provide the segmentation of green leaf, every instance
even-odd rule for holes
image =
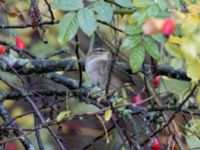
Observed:
[[[155,34],[157,35],[152,35],[152,38],[158,42],[163,43],[165,43],[167,41],[166,37],[162,34]]]
[[[143,38],[139,35],[135,36],[128,36],[123,42],[121,48],[124,50],[132,50],[142,39]]]
[[[150,5],[148,8],[148,13],[147,13],[149,17],[156,16],[159,14],[160,10],[157,4],[152,4],[154,5]]]
[[[138,34],[142,32],[141,26],[135,25],[129,25],[125,28],[125,32],[130,35]]]
[[[153,1],[145,0],[140,0],[135,2],[134,1],[134,6],[137,7],[145,7],[150,5],[154,3]]]
[[[60,112],[56,118],[56,121],[59,122],[60,122],[69,117],[70,113],[70,111],[63,111],[61,112]]]
[[[194,118],[190,120],[186,125],[186,126],[189,130],[190,131],[186,130],[187,131],[186,134],[189,135],[194,135],[194,133],[200,133],[200,119],[198,118]]]
[[[173,4],[176,6],[174,7],[181,8],[181,4],[180,0],[173,0]]]
[[[159,12],[159,14],[155,17],[166,19],[164,18],[168,18],[171,17],[171,13],[168,11],[163,11]]]
[[[137,72],[140,68],[144,61],[145,55],[145,51],[143,45],[139,44],[132,50],[131,49],[130,60],[130,65],[133,72],[133,73]]]
[[[77,15],[75,12],[71,12],[71,13],[66,14],[59,23],[58,26],[57,31],[58,29],[58,37],[59,35],[58,39],[60,43],[65,43],[70,40],[74,37],[78,30],[78,26],[79,28],[78,24]]]
[[[47,54],[48,53],[54,53],[55,52],[55,48],[57,48],[52,44],[54,43],[45,44],[41,42],[40,42],[33,44],[33,46],[31,48],[31,52],[36,56],[39,58],[44,58]]]
[[[199,133],[200,129],[200,120],[195,118],[193,119],[192,119],[188,122],[186,126],[187,130],[186,131],[186,140],[187,144],[191,150],[193,149],[196,150],[194,149],[199,149],[200,145],[200,142],[198,137],[200,132]]]
[[[111,5],[111,4],[101,1],[98,2],[97,1],[94,5],[94,9],[96,10],[94,10],[97,14],[97,19],[102,20],[100,21],[104,21],[108,23],[111,22],[113,14],[113,9]]]
[[[161,10],[164,11],[167,9],[167,5],[168,5],[166,0],[158,0],[157,2]]]
[[[144,37],[143,42],[144,46],[146,50],[154,59],[159,60],[160,56],[159,49],[155,41],[150,37]]]
[[[52,7],[60,10],[67,11],[72,11],[77,10],[84,7],[83,6],[82,0],[56,0],[52,5]]]
[[[138,25],[141,25],[144,21],[145,19],[148,15],[148,8],[144,8],[142,9],[141,9],[135,12],[131,15],[131,19],[132,18],[137,21]]]
[[[131,0],[115,0],[115,2],[121,6],[125,7],[130,8],[133,6],[133,2],[132,4]]]
[[[189,149],[193,150],[192,149],[196,150],[194,149],[198,150],[200,146],[200,142],[198,137],[193,134],[192,134],[188,136],[186,136],[186,141],[189,148]]]
[[[193,4],[197,3],[198,0],[191,0],[189,1]]]
[[[83,32],[87,34],[88,36],[92,35],[94,31],[95,31],[97,27],[97,23],[96,18],[92,10],[85,8],[78,11],[78,21],[79,25]]]

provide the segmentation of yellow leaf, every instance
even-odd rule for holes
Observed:
[[[64,111],[60,112],[56,118],[56,121],[59,122],[63,121],[64,119],[69,117],[70,113],[70,111]]]
[[[5,91],[9,90],[10,87],[4,83],[5,82],[0,81],[0,90],[7,90]]]
[[[177,22],[182,23],[186,16],[185,14],[179,11],[175,11],[176,16],[176,20]]]
[[[199,18],[198,14],[191,14],[190,13],[189,18],[195,22],[199,22],[198,23],[200,22],[200,18]]]
[[[58,72],[54,72],[59,75],[63,75],[64,73],[64,71],[56,71]]]
[[[109,121],[112,115],[112,111],[113,110],[109,109],[105,111],[104,116],[105,121]]]
[[[169,42],[168,41],[165,45],[166,50],[172,55],[178,58],[183,58],[183,55],[181,50],[179,46],[175,44]]]
[[[133,24],[136,23],[136,20],[130,17],[132,16],[127,14],[125,15],[123,15],[122,20],[123,22],[127,22],[127,20],[129,24]]]
[[[181,43],[181,38],[177,36],[172,36],[172,34],[169,38],[169,41],[170,43],[179,44]]]
[[[108,133],[105,125],[103,121],[100,116],[96,115],[99,120],[102,124],[104,131],[105,131],[106,143],[109,143]]]
[[[184,37],[182,41],[181,48],[182,52],[185,58],[185,59],[189,60],[193,60],[197,58],[197,54],[198,48],[197,44],[193,41],[189,39],[185,38]]]
[[[187,8],[191,13],[196,14],[200,13],[200,4],[199,6],[200,3],[196,4],[187,4]]]
[[[21,118],[17,119],[17,121],[16,122],[21,125],[21,126],[25,128],[29,128],[34,126],[34,118],[33,114],[29,114],[29,115],[24,116]]]
[[[23,114],[24,112],[24,110],[20,107],[15,107],[13,110],[12,108],[11,115],[15,117]]]
[[[200,105],[200,87],[198,87],[198,89],[196,99],[197,104]]]
[[[188,35],[196,33],[197,27],[198,29],[199,24],[200,23],[196,22],[194,18],[190,16],[189,16],[183,21],[185,22],[181,24],[182,30],[185,35]]]
[[[200,68],[199,70],[200,66],[200,60],[197,58],[189,61],[187,61],[187,76],[191,78],[193,82],[195,82],[199,80],[200,78]]]
[[[9,108],[13,106],[15,101],[13,100],[5,100],[3,103],[3,105],[7,108]]]

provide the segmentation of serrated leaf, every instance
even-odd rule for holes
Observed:
[[[149,17],[157,16],[159,14],[160,10],[157,4],[153,4],[152,6],[151,4],[148,8],[148,13],[147,13]]]
[[[136,22],[137,20],[138,25],[141,25],[144,21],[145,19],[148,15],[148,8],[144,8],[142,9],[141,9],[137,11],[136,11],[131,15],[131,19],[132,17]]]
[[[113,15],[113,9],[111,5],[111,4],[101,1],[97,2],[94,4],[95,13],[96,12],[97,14],[97,19],[102,20],[100,21],[104,21],[108,23],[111,22]]]
[[[157,35],[152,35],[152,38],[158,42],[163,43],[165,43],[167,39],[165,37],[163,34],[155,34]]]
[[[171,13],[169,11],[165,11],[163,12],[159,12],[159,14],[155,17],[162,18],[170,18],[171,17]]]
[[[125,32],[130,35],[138,34],[142,32],[141,26],[135,25],[129,25],[125,28]]]
[[[132,0],[115,0],[115,2],[121,6],[129,8],[131,8],[133,4],[131,1]]]
[[[133,72],[133,73],[137,72],[140,68],[144,61],[145,55],[145,51],[143,45],[139,44],[132,50],[131,49],[130,60],[130,65]]]
[[[62,18],[57,27],[59,28],[57,28],[58,32],[58,39],[60,43],[65,43],[70,40],[74,37],[78,30],[78,26],[79,28],[78,24],[77,15],[75,12],[71,12],[67,14]]]
[[[173,4],[178,8],[181,8],[181,4],[180,0],[173,0]]]
[[[70,111],[63,111],[61,112],[60,112],[56,118],[56,121],[59,122],[60,122],[69,117],[70,113]]]
[[[61,10],[68,11],[72,11],[77,10],[84,7],[83,6],[82,0],[56,0],[51,6],[54,8]]]
[[[128,36],[123,42],[121,48],[124,50],[132,50],[142,39],[143,38],[139,35],[135,36]]]
[[[161,10],[164,11],[166,10],[168,5],[166,0],[158,0],[157,2]]]
[[[112,111],[113,110],[109,109],[105,111],[104,115],[104,119],[105,121],[109,121],[111,119],[112,115]]]
[[[159,60],[160,56],[159,49],[155,41],[150,37],[144,37],[143,42],[144,46],[146,50],[149,54],[150,55],[154,58],[154,59]]]
[[[96,18],[92,10],[85,8],[78,11],[78,22],[80,27],[83,31],[85,33],[89,36],[93,34],[93,33],[96,29],[97,27],[97,23]]]

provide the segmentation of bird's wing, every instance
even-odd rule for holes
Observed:
[[[118,78],[123,82],[131,83],[131,84],[135,85],[135,84],[132,78],[128,72],[121,66],[120,65],[115,63],[113,66],[112,71],[112,76],[116,76],[114,77]],[[111,63],[110,61],[101,61],[102,64],[106,66],[106,67],[103,68],[106,70],[102,70],[99,72],[103,75],[105,75],[106,72],[108,75]]]
[[[132,77],[131,76],[123,67],[118,64],[115,63],[112,70],[113,74],[118,78],[120,78],[121,81],[133,84],[134,86],[135,84]]]

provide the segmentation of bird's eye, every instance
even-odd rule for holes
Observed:
[[[100,53],[108,51],[107,50],[102,48],[99,48],[92,50],[96,53]]]
[[[98,50],[101,52],[104,52],[108,50],[102,48]]]

